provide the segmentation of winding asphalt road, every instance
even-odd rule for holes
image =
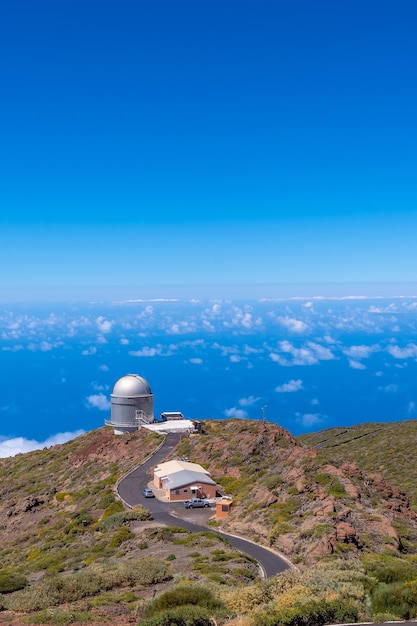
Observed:
[[[143,463],[120,480],[117,486],[117,492],[127,506],[132,507],[138,504],[144,505],[151,513],[154,520],[169,526],[175,525],[193,532],[212,530],[205,526],[194,524],[186,520],[175,517],[175,522],[171,513],[174,505],[178,507],[178,503],[163,502],[155,498],[146,500],[142,495],[142,489],[147,486],[151,478],[149,470],[163,461],[180,441],[182,435],[170,433],[166,438],[158,450]],[[212,531],[227,538],[234,547],[254,558],[261,566],[266,577],[281,573],[290,567],[289,563],[272,551],[242,538],[217,531]]]

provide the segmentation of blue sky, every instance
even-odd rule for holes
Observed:
[[[101,297],[105,294],[137,297],[144,291],[166,296],[176,285],[203,290],[250,284],[253,292],[262,284],[347,285],[345,291],[370,291],[370,283],[385,284],[375,291],[413,293],[417,260],[416,147],[417,143],[416,4],[410,0],[293,2],[232,0],[225,2],[121,1],[30,2],[18,0],[2,8],[0,24],[1,81],[0,224],[0,300]]]

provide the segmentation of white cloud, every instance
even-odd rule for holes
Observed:
[[[284,366],[288,366],[292,364],[278,354],[274,353],[270,353],[269,356],[270,359],[274,362]]]
[[[354,368],[352,369],[362,370],[366,369],[366,366],[360,361],[359,361],[352,359],[348,359],[349,365],[349,367]]]
[[[410,415],[414,415],[415,413],[416,405],[414,401],[410,401],[407,406],[407,414]]]
[[[81,435],[86,431],[81,430],[77,430],[73,432],[69,432],[59,433],[48,438],[43,442],[27,439],[23,437],[18,437],[7,439],[0,436],[0,458],[10,457],[20,453],[25,453],[64,443]]]
[[[379,346],[375,345],[365,346],[367,345],[353,345],[343,350],[343,353],[347,356],[351,357],[354,359],[359,359],[368,358],[375,352],[379,350]]]
[[[109,333],[112,329],[114,322],[106,320],[107,319],[102,316],[100,316],[96,318],[96,322],[97,326],[102,333]]]
[[[254,324],[253,315],[250,313],[240,313],[234,317],[232,321],[234,325],[241,325],[245,328],[248,329],[252,328]]]
[[[0,411],[5,412],[16,414],[18,414],[20,410],[20,406],[14,403],[9,403],[11,404],[7,404],[0,407]]]
[[[240,351],[239,350],[238,346],[235,345],[229,346],[220,345],[220,344],[216,342],[212,344],[212,348],[221,350],[221,356],[227,356],[231,354],[236,354]]]
[[[141,350],[133,351],[129,351],[129,355],[137,357],[145,357],[164,356],[168,356],[172,353],[168,352],[163,353],[164,348],[161,344],[157,344],[157,345],[153,347],[145,346]],[[170,346],[170,348],[175,348],[175,346]]]
[[[87,404],[88,408],[95,408],[100,410],[105,411],[109,410],[111,405],[110,401],[106,395],[102,393],[97,394],[93,394],[87,397]]]
[[[331,350],[328,348],[314,342],[308,342],[307,345],[309,349],[311,349],[318,359],[319,360],[333,360],[335,357]]]
[[[96,354],[97,350],[97,348],[93,346],[89,347],[89,348],[82,351],[81,354],[85,356],[90,356]]]
[[[103,364],[104,365],[100,365],[98,369],[102,371],[109,371],[109,367],[107,365]]]
[[[244,357],[234,354],[232,354],[229,359],[231,363],[238,363],[244,360],[247,360],[246,357]]]
[[[319,363],[320,360],[331,360],[335,358],[330,349],[314,342],[307,342],[304,347],[299,348],[295,347],[291,342],[285,340],[278,343],[282,353],[292,356],[292,360],[286,359],[275,353],[269,355],[272,360],[281,364],[289,366],[298,365],[311,365]]]
[[[154,307],[151,305],[147,305],[144,310],[140,313],[139,317],[144,318],[148,317],[153,315],[154,311]]]
[[[389,384],[383,387],[379,387],[379,390],[389,393],[396,393],[398,390],[398,385],[394,384]]]
[[[392,356],[397,359],[401,359],[416,358],[417,356],[417,345],[410,343],[405,348],[401,348],[397,345],[392,345],[388,346],[387,351]]]
[[[284,326],[291,332],[300,333],[304,332],[307,328],[307,324],[300,320],[286,316],[284,317],[277,317],[277,322]]]
[[[255,317],[251,311],[250,313],[247,307],[243,310],[238,307],[234,307],[232,315],[230,321],[224,320],[223,323],[226,328],[234,328],[239,329],[239,327],[248,330],[258,327],[262,326],[262,320],[260,316]]]
[[[326,334],[325,336],[324,334],[323,340],[327,343],[332,345],[337,344],[337,341],[330,336],[331,335]]]
[[[45,341],[42,341],[40,345],[40,350],[43,352],[51,351],[53,349],[54,345],[49,342]]]
[[[149,298],[145,299],[141,298],[136,298],[138,299],[128,299],[120,301],[115,301],[112,303],[116,306],[119,306],[125,304],[143,303],[148,302],[178,302],[178,299],[174,298]]]
[[[38,344],[36,344],[32,342],[28,344],[28,350],[35,352],[37,351],[46,352],[50,351],[62,345],[62,342],[56,342],[52,343],[48,341],[42,341]]]
[[[98,391],[100,392],[109,390],[107,385],[104,385],[95,381],[92,382],[92,388],[95,390],[93,391]]]
[[[257,403],[261,399],[260,397],[256,397],[251,395],[251,396],[244,398],[246,397],[239,399],[239,404],[241,407],[250,406],[251,406]]]
[[[323,416],[317,413],[307,413],[302,415],[297,413],[298,421],[301,422],[304,427],[309,427],[314,426],[321,423],[323,420]]]
[[[189,359],[189,362],[193,364],[199,365],[203,363],[203,359],[202,359],[198,357],[194,357]]]
[[[192,332],[195,330],[195,325],[194,321],[187,320],[187,321],[182,320],[175,323],[169,326],[166,330],[167,333],[172,334],[184,334]]]
[[[235,407],[231,407],[233,408],[227,409],[224,412],[225,417],[230,418],[238,418],[243,419],[248,417],[248,413],[242,409],[238,409]]]
[[[301,379],[293,379],[288,382],[289,383],[285,383],[282,385],[278,386],[275,388],[275,392],[280,393],[289,393],[298,391],[302,389],[303,389],[303,383]]]
[[[245,355],[256,354],[261,354],[265,351],[263,349],[255,348],[246,344],[243,347],[243,351]]]

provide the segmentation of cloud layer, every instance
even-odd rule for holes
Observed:
[[[10,457],[20,453],[25,453],[50,447],[59,444],[63,444],[85,433],[82,429],[72,432],[68,432],[58,433],[49,437],[45,441],[41,442],[35,440],[27,439],[23,437],[17,437],[8,439],[0,437],[0,458]]]
[[[101,304],[52,310],[11,308],[0,312],[0,355],[3,379],[0,383],[1,402],[0,411],[4,424],[19,424],[19,437],[4,437],[2,451],[34,449],[48,445],[48,432],[54,432],[57,422],[70,432],[101,426],[110,412],[110,392],[117,379],[128,372],[137,372],[149,379],[162,410],[174,408],[194,418],[231,417],[260,419],[267,406],[267,417],[289,428],[312,429],[353,420],[407,418],[414,415],[417,399],[414,382],[417,373],[417,298],[372,299],[351,297],[342,298],[318,298],[242,302],[220,299],[203,301],[133,300],[127,303]],[[25,420],[39,424],[43,433],[31,438],[25,435]],[[25,384],[32,383],[36,401],[32,401],[29,393],[21,394],[21,373],[25,371]],[[38,390],[47,388],[48,404],[55,396],[56,404],[44,407],[44,395],[39,399]],[[312,412],[320,404],[320,413]]]

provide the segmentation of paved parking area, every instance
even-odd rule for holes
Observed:
[[[215,517],[215,508],[216,507],[212,506],[208,508],[192,509],[187,509],[182,505],[181,507],[178,502],[174,504],[176,504],[175,508],[171,511],[172,516],[178,518],[183,519],[192,523],[205,525],[210,519]]]

